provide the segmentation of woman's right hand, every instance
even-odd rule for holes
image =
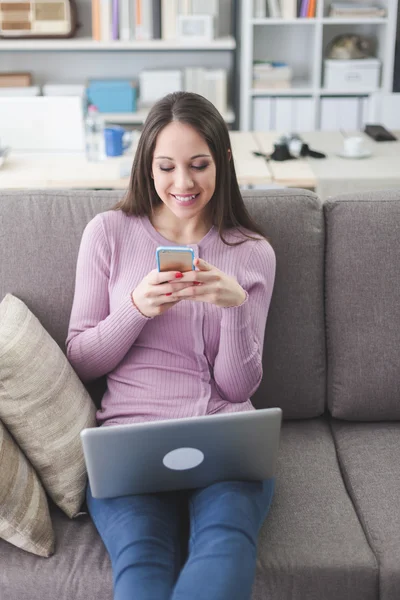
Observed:
[[[132,299],[135,306],[143,316],[150,318],[160,315],[179,302],[180,300],[172,302],[168,301],[169,296],[174,292],[193,286],[193,282],[178,283],[182,277],[182,273],[176,271],[164,272],[159,272],[156,268],[147,275],[142,280],[132,293]]]

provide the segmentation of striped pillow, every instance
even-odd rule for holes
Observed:
[[[37,472],[45,489],[57,505],[71,518],[77,515],[84,500],[87,477],[79,432],[84,428],[96,426],[95,407],[88,393],[59,347],[24,303],[13,295],[7,293],[0,305],[0,417]]]
[[[24,550],[43,557],[49,557],[54,551],[54,534],[48,508],[46,495],[34,470],[0,420],[0,538]]]

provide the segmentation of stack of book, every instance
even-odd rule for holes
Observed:
[[[92,0],[92,36],[94,40],[107,42],[114,40],[130,41],[135,40],[139,41],[156,39],[175,40],[178,36],[178,17],[183,16],[191,17],[209,15],[213,22],[217,22],[219,4],[218,0]]]
[[[32,85],[32,75],[28,72],[5,72],[0,74],[0,96],[35,96],[40,95],[40,87]]]
[[[311,18],[315,17],[316,5],[316,0],[254,0],[254,18],[271,18],[294,19],[301,17],[306,18]]]
[[[290,88],[293,74],[292,69],[286,62],[266,61],[254,61],[253,66],[253,89],[263,90],[268,89],[281,89]]]
[[[337,18],[369,18],[384,17],[386,13],[385,9],[381,7],[368,4],[354,3],[356,2],[348,3],[342,3],[332,3],[330,6],[329,16]]]

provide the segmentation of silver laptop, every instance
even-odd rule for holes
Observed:
[[[222,480],[262,480],[274,477],[280,436],[282,413],[281,408],[271,408],[251,411],[121,425],[83,429],[81,437],[91,490],[94,497],[105,498],[136,494],[203,487]]]

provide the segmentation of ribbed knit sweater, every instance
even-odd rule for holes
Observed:
[[[112,210],[97,215],[87,225],[82,237],[77,263],[75,291],[67,341],[67,357],[83,382],[107,375],[107,388],[97,415],[98,423],[107,425],[204,415],[222,412],[244,411],[253,409],[250,398],[259,385],[262,375],[262,352],[265,326],[275,277],[275,254],[267,240],[249,240],[238,246],[229,246],[223,243],[213,226],[200,242],[188,245],[194,249],[195,256],[203,259],[227,274],[235,277],[246,292],[246,300],[238,307],[221,308],[210,303],[182,300],[162,315],[152,318],[145,318],[132,303],[131,294],[144,277],[156,267],[155,256],[157,245],[172,246],[177,245],[164,238],[153,226],[148,218],[129,216],[122,212]],[[238,241],[238,230],[228,230],[224,237],[229,241]]]

